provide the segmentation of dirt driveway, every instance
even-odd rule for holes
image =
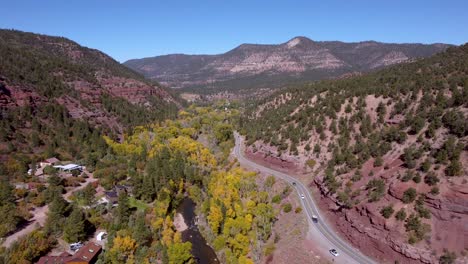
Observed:
[[[48,209],[48,205],[46,205],[35,209],[31,212],[33,216],[29,222],[21,229],[7,237],[3,239],[2,246],[7,247],[7,248],[15,241],[21,237],[26,235],[38,228],[44,226],[47,216]],[[73,192],[77,191],[84,188],[88,184],[97,181],[93,176],[93,174],[86,172],[89,176],[84,183],[81,184],[81,185],[69,190],[63,195],[64,199],[70,202],[69,198]]]

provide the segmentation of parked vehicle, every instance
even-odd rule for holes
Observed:
[[[107,237],[107,233],[105,232],[100,232],[96,237],[97,241],[102,241],[106,239]]]
[[[70,246],[70,250],[75,251],[76,251],[82,247],[83,247],[83,244],[80,242],[76,242],[78,243],[73,243],[68,246]]]

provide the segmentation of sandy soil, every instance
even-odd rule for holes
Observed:
[[[175,217],[174,218],[174,225],[176,229],[178,232],[182,232],[186,230],[188,227],[184,220],[184,219],[181,213],[176,213]]]

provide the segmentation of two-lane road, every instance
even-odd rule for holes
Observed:
[[[243,141],[242,137],[235,131],[235,145],[233,153],[237,158],[241,165],[247,166],[253,169],[272,175],[289,183],[297,191],[298,195],[304,197],[300,199],[308,220],[310,228],[314,229],[311,233],[314,239],[322,245],[322,250],[325,246],[327,249],[336,248],[340,256],[334,257],[328,252],[323,252],[324,256],[329,256],[336,263],[356,263],[365,264],[376,263],[372,260],[364,255],[347,242],[343,240],[326,224],[325,219],[321,215],[315,203],[306,186],[304,186],[301,182],[286,174],[261,165],[247,159],[242,151]],[[315,223],[311,220],[313,215],[318,216],[318,222]]]

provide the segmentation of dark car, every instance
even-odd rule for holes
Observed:
[[[339,254],[336,249],[331,249],[329,252],[334,256],[336,257],[340,255]]]

